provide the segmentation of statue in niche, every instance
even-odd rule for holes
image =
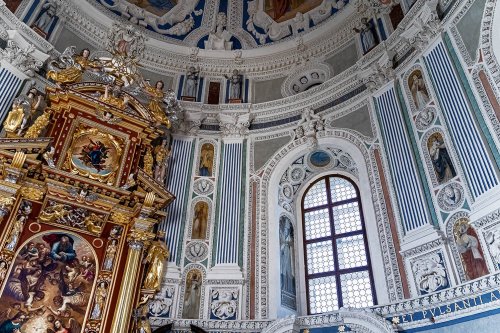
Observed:
[[[16,220],[14,223],[8,238],[5,248],[10,251],[14,251],[21,235],[25,222],[27,221],[29,216],[32,211],[32,206],[31,202],[27,201],[23,201],[17,213]]]
[[[202,278],[202,274],[200,270],[194,269],[187,274],[186,281],[186,285],[184,302],[182,318],[187,319],[198,319],[199,315],[200,303],[201,292]]]
[[[242,77],[242,76],[237,69],[233,69],[231,76],[225,75],[224,76],[225,78],[230,81],[229,95],[229,99],[232,100],[241,100]]]
[[[289,218],[285,216],[281,216],[279,225],[280,227],[279,233],[280,241],[280,276],[282,300],[283,305],[293,309],[295,309],[296,282],[295,278],[294,233],[293,227]]]
[[[194,217],[193,221],[192,234],[191,239],[205,239],[207,230],[208,218],[208,214],[209,208],[207,202],[200,201],[195,205],[194,212]]]
[[[118,248],[118,240],[116,239],[111,239],[108,243],[106,250],[105,258],[103,264],[103,270],[108,271],[112,271],[114,264],[115,259]]]
[[[101,319],[103,312],[105,304],[106,299],[108,295],[108,285],[106,281],[101,281],[98,286],[95,293],[95,304],[93,310],[92,308],[91,317],[89,318],[96,320]]]
[[[214,147],[212,144],[206,143],[202,145],[202,146],[200,154],[199,175],[202,176],[212,177],[213,173],[213,167],[214,151]]]
[[[358,33],[360,36],[363,52],[365,54],[375,47],[378,43],[376,36],[375,28],[371,20],[368,20],[368,18],[361,18],[361,28],[354,28],[354,31]]]
[[[441,184],[446,183],[457,175],[452,162],[445,143],[441,133],[434,133],[428,140],[427,146],[438,182]]]
[[[408,85],[410,89],[413,101],[417,110],[420,110],[424,108],[430,100],[428,91],[424,81],[422,71],[417,69],[411,73],[408,79]]]
[[[217,16],[215,29],[209,34],[208,40],[204,42],[205,46],[205,49],[212,50],[232,50],[232,42],[230,42],[231,34],[223,28],[226,26],[227,20],[226,14],[224,12],[220,12]]]
[[[42,97],[34,87],[25,95],[15,99],[12,106],[12,109],[7,116],[3,124],[6,132],[9,137],[22,137],[28,128],[32,123],[33,119],[36,115],[37,111],[40,106],[42,101]]]
[[[461,254],[462,262],[463,262],[468,280],[472,280],[488,274],[488,271],[486,263],[476,232],[469,224],[468,219],[461,219],[454,225],[454,234],[456,243],[458,250]]]
[[[48,35],[50,28],[57,17],[57,3],[53,0],[47,0],[42,7],[41,13],[37,19],[34,23],[34,26],[41,30],[45,34],[44,38]]]
[[[195,67],[191,66],[188,71],[186,75],[186,83],[184,92],[184,96],[194,98],[194,101],[196,101],[196,97],[198,85],[199,75],[199,70],[196,70]]]

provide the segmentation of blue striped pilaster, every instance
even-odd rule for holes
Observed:
[[[394,87],[392,87],[375,98],[378,117],[383,139],[384,147],[391,172],[392,181],[401,218],[405,232],[411,231],[431,223],[426,204],[424,194],[422,193],[420,179],[416,169],[409,139],[405,129],[405,123],[397,99]]]
[[[498,176],[486,149],[478,128],[467,100],[465,92],[462,89],[457,75],[454,71],[451,61],[447,54],[444,44],[440,41],[430,52],[425,58],[434,87],[452,139],[460,159],[462,163],[462,167],[472,194],[476,198],[494,187],[498,184]]]
[[[3,123],[7,114],[10,110],[14,99],[18,92],[21,87],[23,80],[17,75],[7,68],[2,66],[0,69],[0,128],[3,128]],[[4,66],[3,62],[1,65]]]
[[[162,223],[160,228],[166,232],[166,239],[170,254],[169,262],[176,262],[179,266],[184,228],[186,221],[186,205],[190,192],[190,183],[192,168],[193,154],[194,154],[192,141],[187,141],[174,139],[172,143],[172,159],[168,175],[167,186],[168,190],[176,196],[176,200],[167,208],[167,217]]]
[[[218,213],[219,218],[217,232],[217,236],[216,264],[238,264],[238,250],[241,213],[242,187],[243,147],[242,141],[236,143],[224,143],[221,174],[219,182],[220,190]]]

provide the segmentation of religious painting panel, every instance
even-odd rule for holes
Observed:
[[[214,164],[215,148],[213,144],[209,143],[203,143],[200,150],[199,159],[198,175],[200,176],[213,177],[214,168]]]
[[[82,332],[85,317],[89,309],[89,302],[94,286],[95,277],[96,257],[95,253],[90,245],[78,235],[67,232],[46,232],[30,238],[18,250],[8,278],[4,284],[0,299],[1,304],[5,305],[0,317],[0,332]],[[94,271],[82,274],[87,267],[94,267]]]
[[[279,229],[280,245],[280,274],[281,296],[281,305],[292,310],[296,310],[296,290],[295,267],[295,238],[293,225],[289,217],[281,215],[279,223],[280,231]]]
[[[191,239],[207,239],[207,232],[210,213],[209,204],[204,201],[198,201],[194,207],[192,224]]]
[[[418,66],[414,66],[412,71],[407,76],[406,80],[407,84],[406,88],[409,93],[410,97],[411,107],[414,111],[419,111],[426,107],[429,102],[431,98],[425,78],[422,69]]]
[[[299,13],[304,14],[318,6],[324,1],[322,0],[265,0],[264,7],[265,12],[274,20],[277,22],[283,22],[293,18]]]
[[[489,273],[483,251],[476,232],[469,222],[469,218],[461,218],[455,222],[453,229],[453,233],[457,249],[460,254],[461,260],[468,280],[473,280],[485,275],[489,274]]]
[[[425,148],[423,146],[424,154],[428,159],[432,167],[430,171],[434,185],[439,185],[447,183],[452,179],[458,175],[451,157],[451,153],[445,141],[442,133],[437,130],[433,130],[424,135]]]
[[[100,129],[80,122],[73,132],[64,162],[64,168],[72,173],[100,181],[109,185],[114,185],[119,175],[121,166],[122,152],[129,150],[125,148],[126,138],[110,133],[108,130]]]
[[[184,298],[182,310],[182,318],[187,319],[198,319],[200,315],[200,309],[202,289],[203,275],[202,271],[198,269],[192,269],[187,273],[186,277],[184,294]]]
[[[170,10],[176,6],[179,0],[127,0],[125,1],[132,4],[142,9],[155,15],[160,17],[164,15],[170,11]]]

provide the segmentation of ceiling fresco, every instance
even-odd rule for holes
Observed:
[[[165,39],[191,47],[197,47],[201,49],[222,50],[248,49],[281,41],[304,33],[329,19],[348,5],[349,0],[241,0],[235,1],[223,0],[87,0],[96,2],[109,10],[134,24],[140,25],[153,32],[160,34]]]

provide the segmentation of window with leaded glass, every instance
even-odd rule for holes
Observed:
[[[308,314],[316,314],[337,310],[342,307],[362,308],[374,305],[376,300],[366,234],[358,188],[347,178],[335,175],[322,178],[318,180],[310,186],[304,195],[302,202],[304,247]]]

